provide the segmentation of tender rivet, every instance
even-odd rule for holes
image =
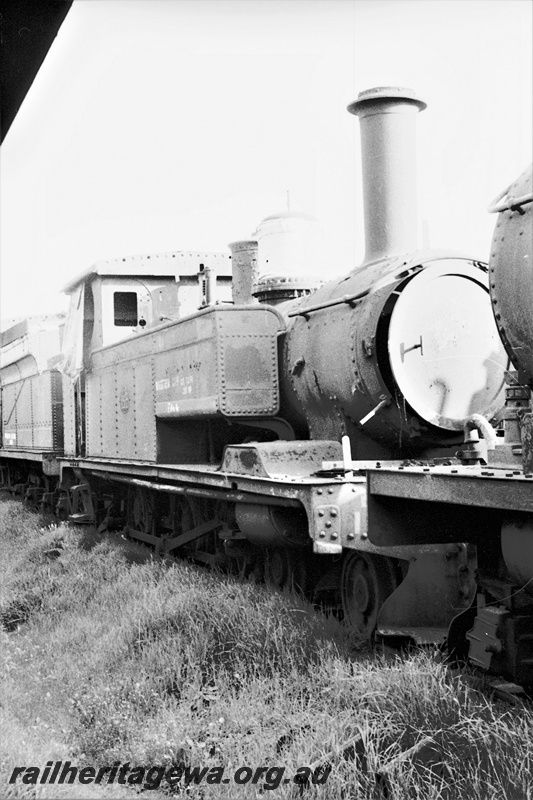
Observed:
[[[321,538],[325,537],[325,531],[320,531],[319,535]]]
[[[333,488],[328,488],[328,494],[333,494],[333,490],[334,492]]]
[[[324,516],[324,512],[323,510],[319,510],[318,515],[319,517],[323,517]]]
[[[325,524],[326,528],[330,528],[332,527],[332,523],[331,521],[327,521]]]
[[[321,495],[323,494],[323,490],[320,488],[318,489],[317,490],[317,494]]]
[[[330,515],[331,513],[331,517],[335,517],[337,516],[337,512],[334,508],[332,511],[331,509]]]
[[[338,534],[336,532],[332,532],[334,533],[331,533],[331,539],[336,539],[338,538]]]

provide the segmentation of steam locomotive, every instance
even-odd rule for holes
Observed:
[[[71,302],[67,317],[32,318],[2,333],[0,470],[3,484],[36,506],[103,530],[117,527],[161,553],[180,553],[202,563],[260,576],[274,587],[294,586],[313,599],[323,594],[338,597],[346,620],[358,635],[387,642],[444,643],[486,671],[500,673],[521,684],[533,683],[533,314],[530,169],[492,205],[499,215],[489,265],[454,252],[416,250],[415,122],[425,104],[409,89],[381,87],[362,92],[348,110],[360,118],[366,249],[364,262],[342,277],[320,285],[306,274],[311,226],[309,218],[289,212],[265,219],[252,237],[230,244],[231,255],[181,252],[101,261],[66,285]]]

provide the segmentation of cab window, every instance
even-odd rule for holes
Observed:
[[[114,292],[114,325],[118,327],[136,327],[138,324],[137,292]]]

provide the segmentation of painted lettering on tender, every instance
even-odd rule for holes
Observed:
[[[172,379],[168,378],[163,378],[156,381],[155,386],[157,392],[165,391],[171,388],[181,388],[180,394],[191,394],[194,381],[194,373],[200,373],[202,366],[202,362],[198,360],[194,360],[189,363],[179,365],[176,369],[176,373]]]
[[[192,394],[192,386],[194,385],[195,379],[193,375],[180,376],[178,375],[173,378],[172,383],[172,387],[181,389],[181,394]]]

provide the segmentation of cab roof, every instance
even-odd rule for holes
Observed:
[[[220,274],[231,276],[231,258],[229,254],[221,253],[209,253],[194,251],[177,251],[165,253],[128,256],[98,261],[87,269],[80,273],[65,285],[62,291],[69,294],[80,284],[92,280],[95,276],[148,277],[174,277],[182,275],[193,275],[199,272],[204,267],[213,268]]]

